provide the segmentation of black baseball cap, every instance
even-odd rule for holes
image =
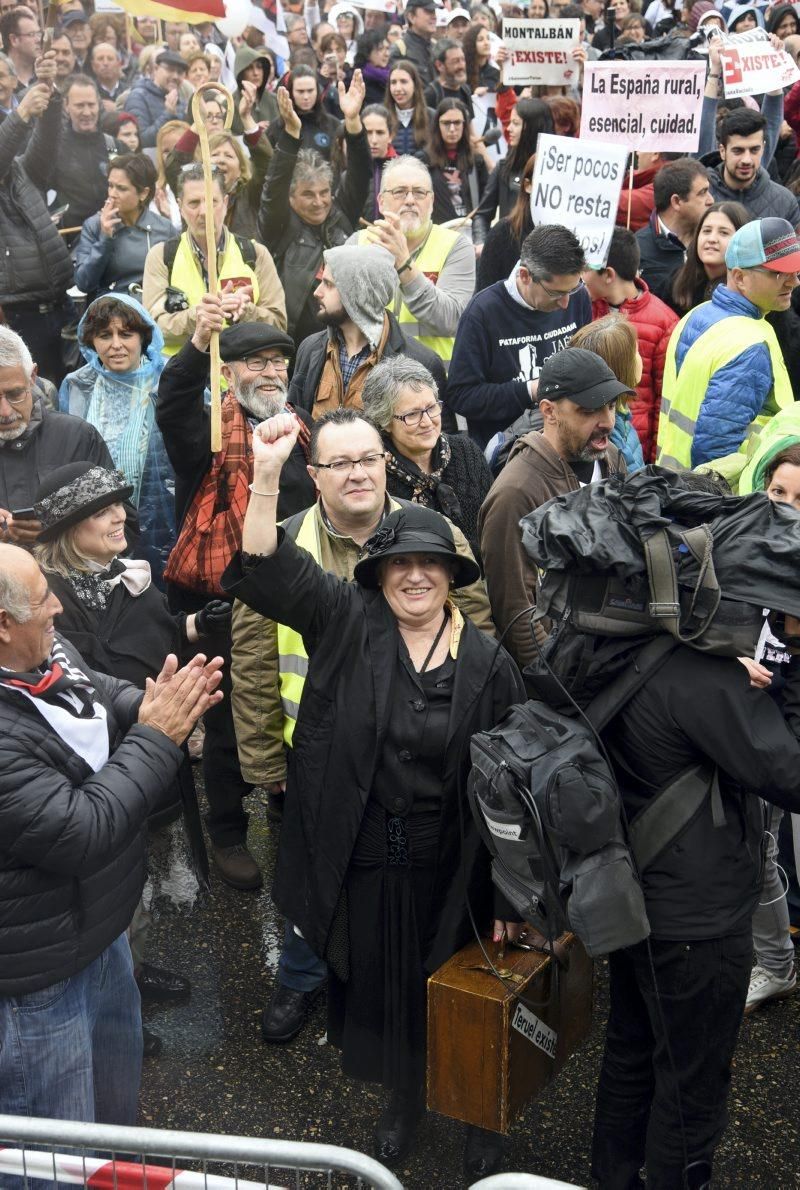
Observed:
[[[623,395],[632,393],[631,389],[619,381],[604,360],[596,353],[580,348],[568,348],[550,355],[545,361],[539,373],[538,397],[551,400],[568,399],[588,410],[597,410],[611,401]]]
[[[404,12],[413,9],[424,9],[431,12],[436,12],[437,6],[433,0],[408,0],[405,6]]]

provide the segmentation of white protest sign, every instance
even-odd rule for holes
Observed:
[[[580,137],[585,140],[607,142],[637,150],[691,153],[698,149],[706,64],[702,61],[637,62],[608,61],[588,62],[584,63],[584,77]]]
[[[124,13],[126,10],[120,5],[114,2],[114,0],[95,0],[94,9],[97,12],[101,12]]]
[[[771,44],[765,31],[759,28],[740,34],[719,34],[722,45],[720,56],[725,98],[744,97],[781,89],[800,79],[800,71],[791,56],[784,50],[776,50]]]
[[[561,224],[574,232],[583,247],[588,265],[599,268],[605,266],[616,218],[621,188],[625,173],[628,151],[627,147],[604,144],[592,144],[581,139],[540,134],[537,146],[536,161],[532,180],[531,209],[534,224]]]
[[[578,78],[579,66],[570,53],[580,42],[580,20],[537,20],[503,19],[503,42],[508,50],[508,57],[503,65],[503,82],[506,86],[517,85],[565,85],[573,82]]]

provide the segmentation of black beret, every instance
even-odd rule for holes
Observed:
[[[277,349],[291,357],[294,353],[294,343],[290,336],[277,328],[265,323],[257,322],[238,323],[220,333],[220,357],[223,362],[237,361],[264,349]]]

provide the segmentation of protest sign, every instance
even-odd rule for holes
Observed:
[[[574,232],[583,247],[588,265],[599,268],[605,265],[612,233],[614,228],[628,153],[627,147],[607,144],[594,144],[574,138],[540,134],[537,145],[536,162],[532,180],[531,211],[534,224],[561,224]]]
[[[503,65],[503,84],[508,85],[568,85],[578,78],[578,64],[571,56],[571,50],[580,44],[580,20],[537,20],[503,19],[503,41],[508,50],[508,57]]]
[[[782,89],[800,79],[800,71],[791,56],[784,50],[776,50],[772,45],[765,31],[759,28],[740,34],[718,34],[721,44],[720,57],[725,98],[738,98]]]
[[[623,145],[632,150],[694,152],[698,148],[706,65],[701,61],[679,61],[657,62],[649,61],[602,61],[585,63],[580,138]]]

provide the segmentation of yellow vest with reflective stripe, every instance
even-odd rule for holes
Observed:
[[[739,450],[745,457],[751,437],[760,432],[777,410],[785,408],[795,402],[791,384],[774,330],[763,318],[754,319],[744,316],[724,317],[701,334],[686,354],[679,375],[676,366],[676,348],[686,322],[696,311],[691,311],[678,324],[672,334],[666,358],[657,442],[656,464],[673,469],[688,469],[692,468],[691,451],[698,415],[712,375],[750,347],[760,344],[766,345],[770,353],[773,383],[762,410],[750,424]]]
[[[180,290],[186,295],[190,308],[195,307],[208,290],[194,252],[189,243],[188,233],[184,232],[181,236],[173,264],[168,284]],[[218,255],[218,273],[220,290],[226,279],[250,278],[253,291],[252,303],[258,305],[260,290],[257,277],[253,269],[246,264],[236,239],[225,229],[225,246],[222,253]],[[163,354],[170,356],[175,354],[180,350],[181,344],[166,344],[163,349]]]
[[[435,281],[442,271],[459,233],[432,223],[430,234],[415,258],[415,263],[418,269]],[[420,323],[403,301],[399,287],[397,295],[387,306],[402,325],[404,331],[432,350],[447,364],[451,359],[453,350],[454,338],[424,335],[418,334]],[[359,232],[359,243],[369,243],[366,230]]]
[[[301,635],[286,625],[277,624],[279,686],[284,718],[283,725],[283,739],[287,747],[291,747],[304,685],[308,670],[308,657]],[[317,563],[321,566],[321,549],[315,504],[305,516],[295,541],[298,546],[308,551]]]

